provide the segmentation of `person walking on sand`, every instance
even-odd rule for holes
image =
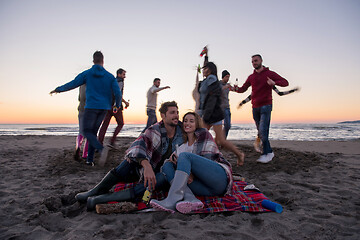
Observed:
[[[119,108],[122,96],[121,91],[115,77],[110,73],[104,69],[104,56],[100,51],[96,51],[93,55],[93,61],[94,65],[89,69],[76,76],[75,79],[61,86],[50,92],[50,94],[63,92],[71,90],[84,84],[86,84],[86,99],[84,116],[83,118],[84,134],[89,142],[88,154],[86,164],[94,166],[93,157],[94,159],[95,148],[102,153],[99,162],[101,166],[106,160],[108,151],[103,146],[97,139],[97,133],[106,113],[106,111],[112,109],[112,97],[114,94],[116,104],[115,111]]]
[[[262,154],[256,162],[264,163],[268,163],[273,159],[274,155],[273,151],[270,145],[269,139],[269,132],[271,115],[272,107],[272,90],[274,85],[276,85],[284,87],[288,86],[288,81],[273,71],[271,71],[266,67],[262,65],[263,60],[261,55],[257,54],[252,56],[252,64],[254,68],[254,72],[247,79],[244,84],[240,87],[234,88],[234,91],[241,93],[245,92],[251,85],[252,91],[251,95],[253,111],[253,118],[255,122],[263,147]]]
[[[104,138],[109,125],[112,117],[114,116],[116,120],[117,124],[117,126],[114,131],[113,135],[110,141],[110,146],[114,147],[116,139],[117,136],[123,127],[124,126],[123,111],[123,107],[121,103],[120,109],[115,113],[111,110],[107,110],[107,112],[104,119],[102,124],[98,135],[98,139],[101,144],[103,144]],[[121,68],[117,70],[117,75],[116,79],[120,89],[123,95],[124,85],[124,81],[126,77],[126,71]],[[122,103],[126,104],[125,105],[125,109],[129,106],[129,102],[125,100],[122,97]],[[114,101],[114,105],[115,107],[115,103]]]
[[[82,144],[84,141],[84,145],[82,154],[82,158],[85,159],[87,158],[88,150],[88,144],[89,144],[87,140],[84,136],[83,118],[85,110],[86,94],[86,84],[84,84],[79,87],[79,94],[78,98],[79,102],[78,109],[78,113],[79,131],[78,135],[76,138],[76,148],[74,157],[78,162],[80,159],[80,152]]]
[[[223,157],[211,135],[207,129],[202,128],[200,116],[194,112],[187,112],[183,118],[183,128],[185,141],[172,155],[163,165],[162,171],[171,185],[167,198],[161,201],[155,200],[151,200],[150,205],[157,209],[174,213],[175,209],[182,213],[188,213],[203,207],[203,203],[193,195],[206,196],[220,196],[231,192],[233,180],[231,164]]]
[[[217,69],[216,65],[212,62],[208,62],[208,48],[206,47],[203,49],[204,57],[203,74],[204,80],[200,82],[199,92],[200,96],[199,100],[200,102],[200,106],[199,115],[202,116],[203,121],[206,128],[210,129],[212,126],[215,133],[215,140],[218,145],[224,148],[233,152],[237,157],[237,165],[243,165],[245,156],[243,152],[239,150],[230,142],[226,140],[225,133],[222,126],[222,119],[225,119],[225,113],[223,108],[224,106],[222,101],[224,96],[223,94],[223,90],[228,88],[230,85],[221,86],[218,80],[217,75]],[[227,74],[227,71],[225,73],[224,78]]]
[[[230,78],[230,73],[226,70],[225,69],[222,73],[222,79],[220,82],[220,83],[222,87],[222,104],[221,106],[224,111],[224,122],[223,127],[224,125],[224,131],[225,139],[227,138],[229,131],[231,127],[231,114],[229,100],[229,92],[230,84],[228,83]]]
[[[164,174],[159,171],[164,162],[176,150],[176,145],[180,145],[183,143],[182,130],[182,124],[179,119],[178,107],[176,101],[171,102],[164,102],[159,109],[162,120],[151,126],[135,140],[125,154],[125,159],[115,168],[109,171],[101,181],[93,188],[89,191],[77,194],[75,197],[79,202],[87,202],[88,209],[91,210],[95,208],[96,204],[112,201],[121,201],[132,200],[136,197],[143,195],[147,187],[151,190],[162,188],[167,182]],[[110,189],[119,182],[137,182],[141,179],[141,184],[137,184],[136,187],[113,193],[109,193]]]
[[[243,165],[244,161],[244,153],[236,148],[233,144],[225,139],[225,135],[222,126],[222,121],[224,118],[224,113],[221,104],[222,88],[218,80],[217,75],[217,69],[216,65],[212,62],[207,62],[203,68],[203,74],[205,78],[201,83],[199,88],[200,96],[200,109],[199,111],[204,123],[205,127],[209,130],[212,126],[215,133],[215,140],[218,145],[223,147],[228,150],[232,151],[237,157],[237,165]]]
[[[169,86],[161,87],[160,89],[160,80],[159,78],[155,78],[153,82],[153,86],[151,87],[150,88],[147,93],[147,106],[146,104],[147,111],[147,115],[148,117],[146,126],[143,131],[143,132],[149,127],[155,123],[157,122],[156,112],[157,100],[157,93],[162,90],[170,88]]]

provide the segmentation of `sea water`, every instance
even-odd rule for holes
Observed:
[[[270,125],[270,140],[288,140],[311,141],[339,141],[360,140],[360,123],[345,123],[323,124],[318,123],[306,124],[299,123],[283,124],[277,124],[275,123]],[[0,135],[57,135],[76,136],[78,133],[78,124],[0,124]],[[253,140],[257,134],[255,124],[232,124],[228,137],[229,140]],[[118,136],[121,137],[138,137],[145,126],[144,124],[125,124]],[[110,124],[106,136],[111,136],[117,124]],[[210,131],[214,136],[214,131]]]

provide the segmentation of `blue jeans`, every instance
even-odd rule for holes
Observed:
[[[114,170],[115,171],[115,175],[119,178],[119,182],[124,182],[129,183],[134,182],[138,182],[140,178],[140,165],[134,162],[129,163],[127,160],[123,160]],[[168,189],[169,185],[166,178],[164,174],[160,172],[156,173],[155,174],[156,180],[156,184],[155,189],[160,190],[166,188]],[[146,189],[143,182],[140,182],[134,186],[134,192],[136,197],[142,197]]]
[[[165,173],[167,179],[170,183],[173,179],[175,174],[175,170],[185,171],[188,174],[192,173],[194,178],[192,182],[188,185],[189,187],[195,195],[204,196],[217,196],[222,195],[225,193],[228,183],[228,179],[225,170],[221,165],[216,162],[195,154],[186,152],[182,152],[178,157],[176,166],[171,162],[166,162],[162,168],[162,172]]]
[[[264,155],[272,152],[272,149],[270,145],[269,139],[269,135],[270,121],[271,117],[272,105],[267,105],[257,108],[253,108],[253,118],[255,122],[258,132],[258,133],[263,145],[263,153]]]
[[[229,130],[230,130],[231,126],[231,115],[230,108],[225,108],[224,111],[224,128],[225,138],[227,138]]]
[[[83,119],[84,115],[84,111],[79,111],[78,114],[79,130],[79,134],[83,136],[84,136],[84,130],[83,121],[84,123]]]
[[[94,154],[96,149],[101,151],[103,149],[103,145],[98,141],[97,137],[97,133],[107,111],[108,110],[98,109],[88,109],[86,108],[84,113],[83,120],[84,134],[87,139],[89,143],[87,162],[93,162]]]
[[[147,109],[147,114],[148,118],[146,127],[145,127],[143,131],[144,133],[146,129],[149,128],[149,127],[157,122],[157,119],[155,110],[151,109]]]

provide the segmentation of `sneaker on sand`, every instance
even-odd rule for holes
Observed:
[[[267,163],[268,162],[267,157],[267,155],[263,154],[265,155],[261,155],[259,159],[258,158],[257,162],[262,163]]]
[[[273,159],[274,155],[274,153],[272,152],[270,153],[268,153],[267,156],[269,160],[269,162]]]
[[[93,167],[95,166],[94,162],[87,162],[86,160],[85,164],[86,162],[86,165]]]
[[[270,162],[273,158],[274,157],[274,153],[272,153],[274,152],[262,155],[261,156],[257,161],[257,162],[262,163],[266,163]]]
[[[105,164],[105,163],[107,160],[109,149],[109,148],[110,147],[106,146],[102,149],[101,154],[99,161],[99,166],[103,167]]]

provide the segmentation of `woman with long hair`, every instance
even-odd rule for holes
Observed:
[[[225,139],[225,134],[222,127],[222,121],[224,118],[224,113],[221,107],[221,99],[222,89],[219,81],[217,75],[217,69],[216,65],[212,62],[206,62],[203,68],[203,74],[205,78],[201,83],[199,90],[200,94],[200,114],[203,120],[205,128],[209,130],[212,126],[215,133],[215,140],[218,145],[224,148],[233,152],[237,157],[237,165],[243,165],[244,161],[244,153],[241,151],[233,144]]]

